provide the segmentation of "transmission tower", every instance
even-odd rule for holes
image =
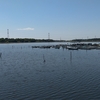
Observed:
[[[7,29],[7,37],[9,40],[9,29]]]
[[[48,33],[48,40],[50,40],[50,33]]]

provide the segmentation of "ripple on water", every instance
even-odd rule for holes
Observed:
[[[32,49],[27,46],[23,48],[20,48],[20,45],[15,45],[13,49],[9,45],[9,49],[4,48],[2,52],[3,52],[2,59],[0,59],[0,70],[0,100],[21,100],[19,99],[26,100],[36,100],[34,99],[41,100],[39,99],[45,100],[43,99],[52,100],[66,100],[66,99],[70,100],[71,99],[76,100],[89,99],[87,100],[94,99],[100,99],[100,80],[99,75],[100,77],[99,58],[99,51],[83,51],[85,50],[72,51],[72,58],[70,62],[70,51],[66,50],[58,49],[60,50],[52,49]],[[44,56],[46,61],[44,64],[43,59],[43,54]]]

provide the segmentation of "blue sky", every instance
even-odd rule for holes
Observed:
[[[66,40],[83,38],[93,38],[95,37],[100,38],[100,0],[0,0],[0,38],[6,38],[7,36],[7,29],[9,29],[9,37],[12,38],[30,38],[43,39],[47,39],[48,37],[48,33],[50,33],[50,38],[53,39],[62,39]]]

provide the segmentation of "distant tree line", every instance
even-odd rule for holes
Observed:
[[[76,39],[70,41],[72,42],[100,42],[100,38],[94,38],[90,39]]]
[[[17,39],[13,38],[0,38],[0,43],[21,43],[34,42],[64,42],[64,40],[61,41],[59,40],[45,39],[38,39],[24,38],[15,38]]]

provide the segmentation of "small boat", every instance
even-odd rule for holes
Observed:
[[[68,46],[67,49],[70,50],[78,50],[78,47],[70,46]]]
[[[100,47],[97,47],[96,50],[100,50]]]
[[[96,49],[96,47],[92,46],[82,46],[78,49],[87,50]]]

